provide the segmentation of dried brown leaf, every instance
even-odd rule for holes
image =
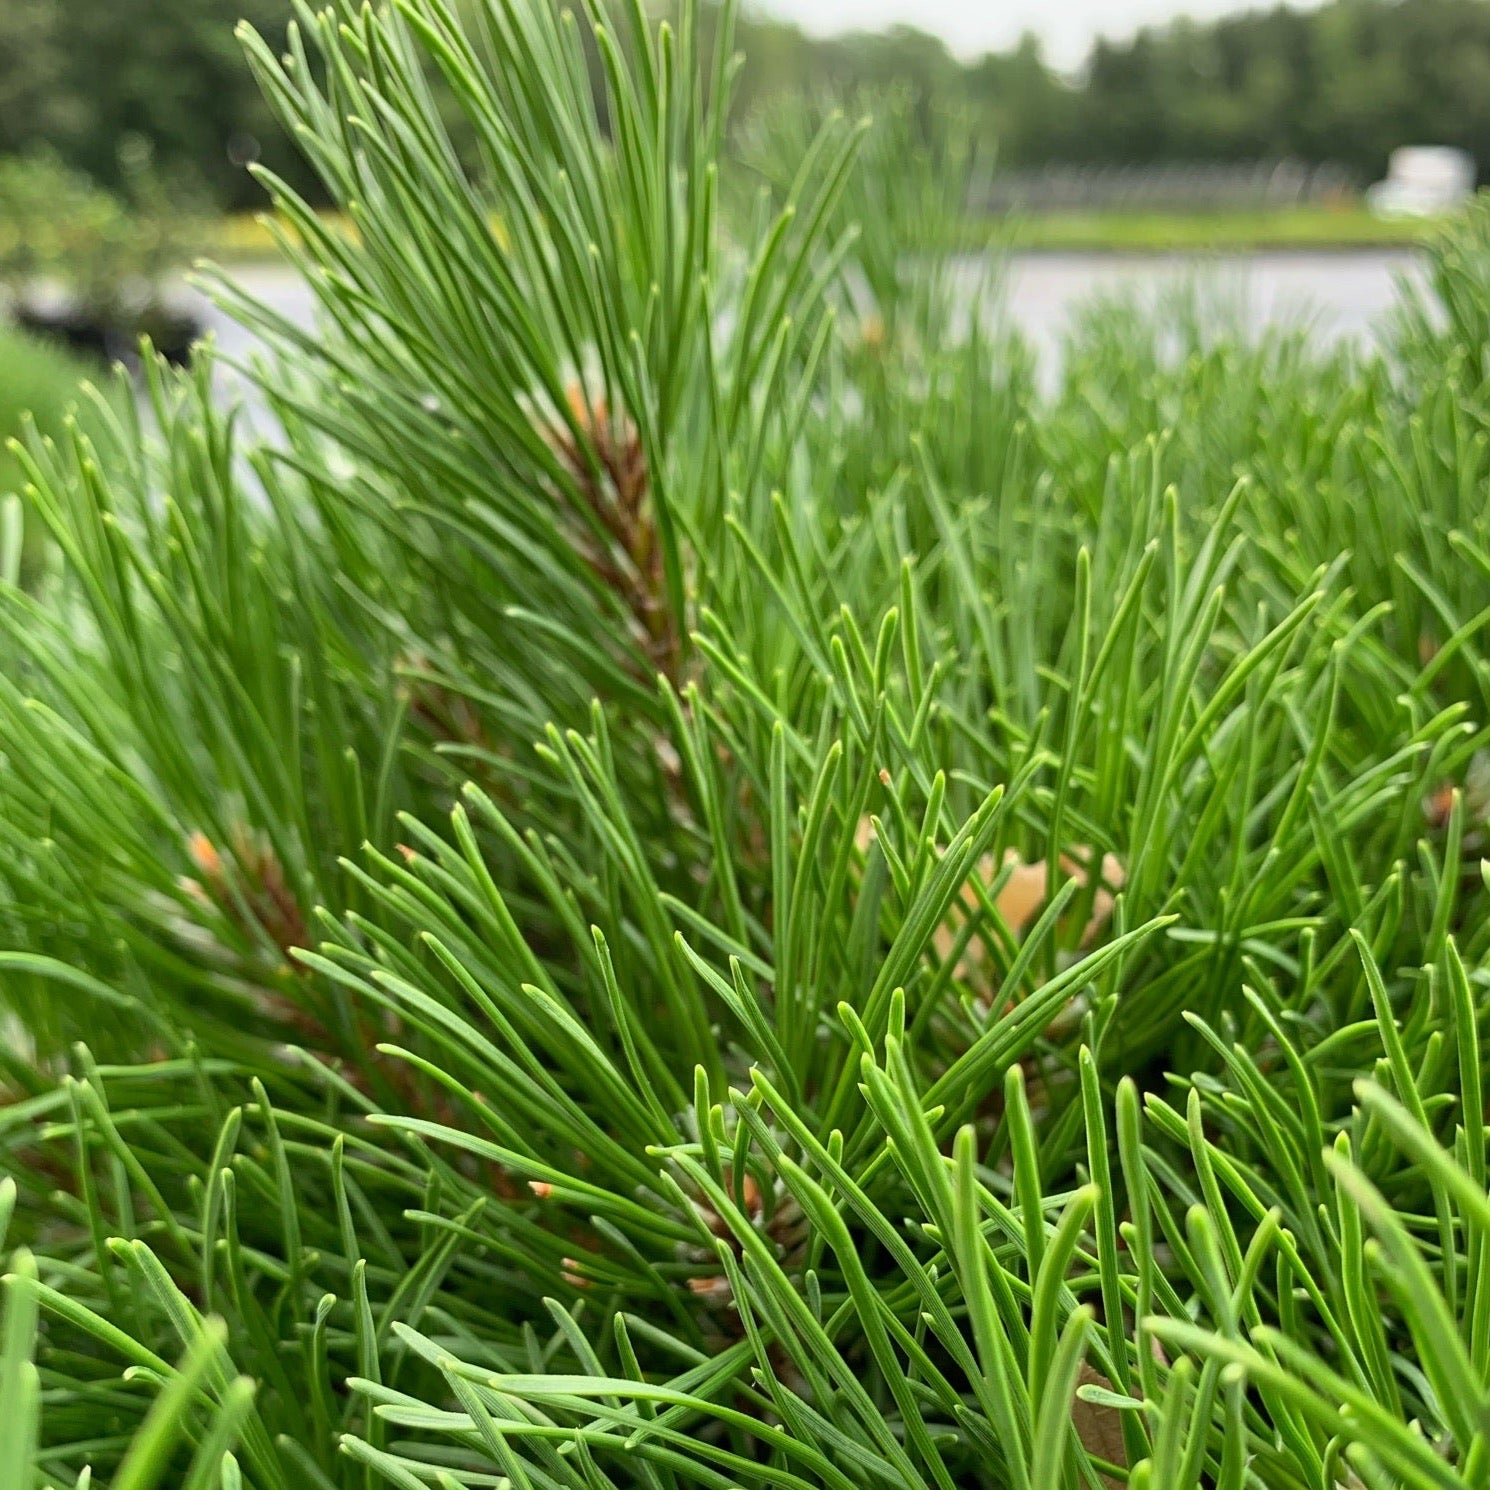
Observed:
[[[1089,1454],[1113,1465],[1127,1468],[1126,1451],[1122,1429],[1122,1413],[1116,1408],[1086,1401],[1077,1396],[1072,1404],[1072,1419],[1081,1443]],[[1082,1362],[1077,1386],[1094,1385],[1108,1391],[1113,1391],[1112,1383],[1088,1363]],[[1104,1484],[1120,1489],[1124,1482],[1112,1476],[1102,1475]]]

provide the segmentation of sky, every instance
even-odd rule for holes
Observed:
[[[1041,37],[1047,60],[1063,70],[1078,67],[1099,34],[1117,38],[1128,36],[1142,25],[1170,20],[1182,14],[1207,19],[1249,7],[1248,0],[749,0],[752,9],[794,21],[810,31],[824,35],[847,30],[875,30],[905,22],[942,36],[953,50],[965,57],[1011,47],[1026,30]],[[1264,4],[1264,0],[1251,0],[1251,8]]]

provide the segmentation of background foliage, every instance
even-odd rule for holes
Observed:
[[[1451,143],[1490,163],[1490,6],[1483,0],[1332,0],[1321,7],[1261,9],[1207,23],[1183,21],[1120,41],[1100,41],[1075,80],[1053,73],[1032,38],[1011,51],[961,63],[935,38],[912,28],[818,40],[787,23],[746,15],[739,36],[749,60],[738,92],[743,114],[772,97],[905,86],[924,110],[968,110],[985,153],[1007,166],[1296,159],[1344,165],[1362,185],[1380,176],[1391,148],[1410,143]],[[316,184],[261,101],[230,38],[231,25],[243,15],[276,43],[291,12],[287,0],[10,0],[0,11],[0,153],[24,153],[44,144],[105,185],[118,186],[117,141],[131,132],[149,139],[166,174],[201,184],[226,206],[257,205],[253,186],[230,158],[255,145],[265,161],[305,191]],[[601,83],[599,56],[591,52],[591,81]]]

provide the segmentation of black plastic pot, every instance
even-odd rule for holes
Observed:
[[[110,362],[119,361],[131,366],[137,361],[140,336],[148,336],[157,351],[173,364],[184,365],[205,328],[196,317],[167,307],[151,306],[130,325],[121,325],[117,321],[76,306],[44,307],[21,305],[15,312],[16,323],[34,335],[62,342],[76,352]]]

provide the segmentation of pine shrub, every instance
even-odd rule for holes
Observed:
[[[1053,391],[999,313],[997,276],[944,257],[971,161],[894,106],[872,124],[799,110],[729,130],[729,24],[653,24],[638,0],[572,17],[527,0],[356,5],[301,14],[284,57],[244,36],[262,86],[341,212],[325,219],[267,173],[281,247],[315,297],[314,325],[294,325],[225,282],[217,292],[265,347],[245,373],[273,421],[236,415],[209,358],[19,456],[52,557],[38,587],[0,590],[1,1235],[10,1250],[0,1333],[0,1486],[212,1489],[1048,1490],[1128,1484],[1148,1490],[1463,1490],[1490,1485],[1490,1216],[1485,1147],[1490,797],[1490,211],[1456,227],[1372,353],[1230,323],[1209,304],[1097,308],[1072,329]],[[438,78],[479,146],[479,167],[452,148]]]

